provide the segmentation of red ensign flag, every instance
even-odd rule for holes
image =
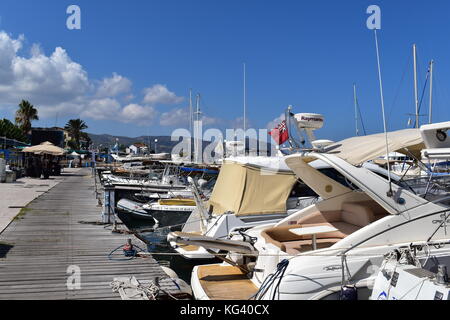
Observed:
[[[274,141],[279,145],[280,145],[286,142],[289,138],[288,130],[286,126],[286,122],[284,119],[276,128],[269,132],[269,133]]]

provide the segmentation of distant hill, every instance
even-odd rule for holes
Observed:
[[[99,146],[101,144],[105,146],[110,145],[112,148],[116,143],[117,138],[119,145],[124,145],[128,147],[133,144],[138,142],[143,143],[150,146],[153,150],[155,145],[154,140],[158,138],[157,149],[158,152],[166,152],[170,153],[172,149],[178,142],[172,142],[171,137],[167,136],[146,136],[134,137],[114,136],[106,134],[97,135],[89,133],[90,138],[95,146]]]
[[[95,146],[99,146],[101,144],[104,146],[114,146],[117,138],[119,145],[124,145],[128,147],[133,144],[138,142],[150,145],[150,149],[153,150],[155,145],[154,140],[158,138],[157,149],[158,153],[170,153],[175,145],[179,143],[178,141],[172,142],[170,136],[146,136],[134,137],[114,136],[106,134],[97,135],[89,133],[90,138]],[[203,148],[207,146],[211,142],[203,141]],[[267,145],[267,150],[270,150],[271,146],[269,142]],[[247,145],[249,144],[249,140],[247,138]]]

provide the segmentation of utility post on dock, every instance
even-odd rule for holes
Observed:
[[[115,187],[110,185],[105,185],[103,189],[103,196],[102,217],[102,222],[105,223],[110,224],[115,223],[116,219],[115,212]]]

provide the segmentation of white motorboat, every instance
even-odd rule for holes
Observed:
[[[233,156],[223,160],[221,170],[209,201],[206,205],[201,201],[197,201],[197,208],[191,215],[180,233],[170,233],[167,238],[172,247],[185,258],[192,259],[211,259],[215,257],[213,253],[217,253],[221,249],[206,250],[201,246],[193,245],[194,239],[199,240],[199,236],[218,239],[225,239],[231,231],[246,229],[270,222],[275,223],[296,212],[300,209],[308,206],[317,201],[317,194],[297,180],[291,169],[287,167],[281,154],[275,157],[236,156],[240,152],[232,152]],[[299,113],[292,117],[300,136],[306,135],[305,140],[310,141],[311,145],[321,148],[333,142],[328,140],[315,140],[314,131],[323,127],[325,118],[320,114],[306,113]],[[227,143],[236,151],[240,142]],[[286,120],[290,123],[290,115]],[[330,172],[331,176],[336,172]],[[315,164],[321,166],[320,162]]]
[[[145,190],[155,192],[167,192],[171,190],[179,190],[186,189],[187,185],[186,179],[180,175],[180,168],[177,166],[167,165],[164,170],[161,177],[143,178],[124,177],[115,175],[110,173],[104,173],[102,178],[105,184],[113,185],[118,189],[126,189]]]
[[[345,289],[350,286],[363,289],[357,296],[361,299],[368,299],[370,295],[368,288],[384,259],[384,255],[394,249],[411,245],[418,245],[432,241],[440,242],[449,238],[446,225],[450,222],[449,216],[450,204],[449,190],[450,184],[448,177],[431,176],[426,179],[394,181],[368,169],[360,164],[385,154],[386,148],[384,134],[347,139],[328,148],[325,153],[316,152],[287,156],[286,161],[299,178],[321,196],[322,200],[292,215],[277,223],[253,228],[244,233],[235,235],[232,239],[250,244],[251,248],[243,249],[242,245],[233,246],[227,243],[230,253],[225,263],[195,267],[192,272],[191,285],[196,299],[284,299],[293,300],[316,299],[337,299],[346,297]],[[433,128],[411,129],[389,133],[388,147],[391,152],[405,150],[419,157],[425,141],[427,150],[435,148],[434,140],[426,136],[443,137],[439,133],[450,129],[450,121]],[[348,188],[329,178],[308,164],[317,159],[322,160],[337,171],[356,188]],[[450,139],[444,138],[444,146],[450,147]],[[211,247],[218,247],[218,239]],[[430,248],[430,254],[434,254],[435,248]],[[205,240],[202,245],[209,247]]]
[[[209,201],[205,205],[202,201],[192,213],[181,232],[173,232],[168,235],[168,240],[172,247],[185,258],[192,259],[210,259],[215,257],[203,247],[194,245],[192,237],[205,236],[209,238],[225,239],[232,230],[249,228],[270,222],[275,223],[296,212],[301,208],[309,205],[317,200],[317,195],[303,184],[298,182],[293,172],[285,165],[283,157],[237,157],[226,160],[223,165]],[[189,241],[188,245],[182,244]],[[215,248],[213,251],[218,252]]]

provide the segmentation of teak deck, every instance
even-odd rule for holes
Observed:
[[[198,277],[203,288],[208,296],[212,300],[247,300],[253,296],[258,290],[254,283],[238,268],[233,266],[211,265],[207,265],[198,267]]]
[[[166,277],[160,265],[152,258],[145,259],[141,258],[128,261],[110,261],[107,256],[112,250],[125,243],[128,238],[132,238],[134,243],[144,248],[143,244],[133,236],[113,233],[110,228],[99,225],[87,224],[79,222],[100,222],[101,210],[94,196],[94,182],[88,169],[82,169],[78,173],[66,176],[62,182],[30,203],[22,216],[12,222],[0,236],[0,299],[120,299],[119,293],[113,293],[110,284],[114,277],[134,276],[139,280],[150,280],[156,277]],[[67,285],[69,266],[78,266],[81,271],[81,290],[70,290]],[[172,282],[163,280],[161,283],[164,289],[174,293],[175,286]],[[123,258],[121,251],[119,250],[117,258]]]

